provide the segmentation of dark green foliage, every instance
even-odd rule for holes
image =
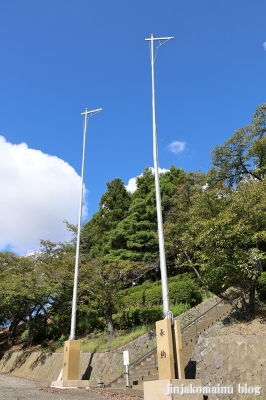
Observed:
[[[80,312],[78,313],[77,324],[77,334],[79,335],[83,335],[91,332],[96,330],[103,331],[105,326],[104,320],[101,318],[99,318],[99,316],[95,311],[91,311],[86,314],[84,312]]]
[[[69,339],[69,336],[67,335],[63,335],[56,341],[58,342],[53,343],[53,345],[51,347],[51,351],[55,351],[59,348],[64,346],[65,341]]]
[[[49,340],[48,339],[44,339],[41,343],[41,347],[43,348],[47,348],[49,345]]]
[[[187,280],[169,284],[169,295],[172,303],[175,304],[182,303],[186,303],[190,305],[191,306],[198,304],[202,301],[202,296],[200,292],[199,287],[192,281]]]
[[[108,254],[110,246],[110,234],[117,226],[119,222],[123,220],[128,214],[131,201],[131,194],[126,189],[121,179],[120,178],[116,178],[107,184],[107,191],[101,198],[99,211],[93,215],[92,219],[87,223],[84,226],[82,230],[81,241],[81,248],[83,253],[87,253],[92,257],[100,257]]]
[[[112,318],[116,308],[118,305],[117,292],[122,289],[127,281],[128,277],[135,273],[142,273],[143,265],[138,266],[136,263],[125,262],[117,263],[110,263],[105,256],[105,258],[94,259],[85,264],[81,265],[80,272],[81,276],[80,283],[81,295],[79,308],[84,312],[89,314],[92,310],[97,312],[99,317],[104,317],[106,321],[107,329],[110,341],[114,338],[114,328]]]
[[[140,285],[142,286],[132,288],[130,294],[122,298],[122,302],[123,302],[125,308],[133,307],[148,306],[161,304],[162,291],[161,286],[159,283],[155,283],[151,285]],[[143,288],[141,287],[144,286]]]
[[[117,178],[107,184],[107,192],[102,196],[99,211],[95,213],[90,221],[86,223],[82,230],[81,241],[81,246],[82,252],[87,254],[91,258],[106,256],[110,262],[117,262],[126,260],[147,263],[158,258],[157,218],[154,176],[150,168],[146,167],[142,175],[137,178],[137,189],[132,195],[126,191],[125,187],[122,181]],[[169,171],[160,175],[163,217],[165,218],[172,206],[172,199],[177,187],[182,181],[185,175],[183,170],[171,166]]]
[[[123,305],[124,309],[130,309],[134,307],[138,308],[142,306],[145,307],[149,307],[162,304],[162,293],[161,282],[159,281],[154,283],[146,282],[142,285],[128,289],[125,294],[124,291],[119,292],[119,300]],[[178,303],[186,303],[192,306],[201,302],[202,298],[198,285],[191,279],[186,275],[182,280],[182,275],[178,275],[177,277],[174,277],[169,280],[169,291],[170,303],[174,305]]]
[[[265,271],[263,272],[262,272],[260,277],[258,279],[256,285],[257,292],[260,300],[264,301],[265,303],[266,299],[266,271]]]
[[[110,233],[110,253],[107,258],[111,261],[116,261],[127,260],[136,261],[144,263],[149,263],[158,257],[158,240],[157,233],[158,229],[157,220],[156,201],[154,176],[150,168],[146,167],[142,175],[137,178],[137,190],[133,193],[130,206],[127,217],[120,221],[116,228]],[[163,218],[165,218],[167,213],[171,209],[172,205],[171,199],[176,190],[177,186],[182,180],[184,175],[184,171],[171,166],[169,171],[160,175]]]
[[[138,326],[145,325],[149,325],[154,323],[159,320],[163,318],[162,311],[162,306],[152,306],[148,307],[137,308],[130,310],[124,311],[114,315],[113,318],[115,328],[123,330],[132,328]]]
[[[162,307],[160,306],[154,306],[150,307],[144,307],[139,310],[139,315],[140,325],[148,325],[156,322],[157,321],[162,319],[163,318]]]
[[[148,166],[144,171],[143,175],[137,178],[137,190],[133,193],[130,208],[127,217],[123,219],[111,233],[110,238],[110,253],[108,257],[110,261],[114,262],[115,261],[125,260],[147,262],[156,256],[158,252],[157,227],[155,198],[154,177]]]

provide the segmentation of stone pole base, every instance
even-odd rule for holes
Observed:
[[[85,388],[89,386],[89,381],[87,380],[60,380],[58,381],[54,381],[51,383],[51,387],[62,388],[83,388],[83,387]]]
[[[89,380],[79,380],[79,375],[80,353],[80,340],[69,340],[65,342],[64,349],[63,364],[62,373],[60,373],[60,376],[57,381],[52,381],[51,387],[63,388],[67,388],[88,387],[89,385]]]
[[[195,379],[161,379],[163,380],[149,381],[144,382],[144,400],[182,400],[203,400],[208,398],[203,393],[203,386],[201,380]]]

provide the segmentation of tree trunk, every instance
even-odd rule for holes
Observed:
[[[255,315],[255,295],[256,291],[255,284],[255,280],[252,280],[249,290],[249,310],[251,318],[254,319]]]
[[[10,333],[8,337],[8,344],[9,346],[13,346],[15,342],[16,336],[17,327],[20,320],[16,315],[13,319],[9,328],[9,331]]]
[[[106,313],[105,319],[106,317],[107,328],[108,336],[108,340],[111,341],[115,338],[115,333],[114,326],[112,318],[112,315],[108,313],[107,315]]]
[[[33,342],[33,320],[30,314],[28,321],[28,338],[27,347],[31,347]]]

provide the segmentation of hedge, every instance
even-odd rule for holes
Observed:
[[[147,307],[137,308],[130,310],[124,311],[113,315],[113,321],[115,329],[123,329],[121,330],[132,328],[136,326],[149,325],[154,323],[158,320],[163,319],[162,310],[162,306],[153,306],[151,307]]]
[[[128,291],[126,296],[123,296],[123,292],[119,294],[119,299],[118,303],[122,304],[125,309],[129,308],[134,307],[138,308],[142,306],[149,306],[160,305],[162,302],[162,293],[161,282],[157,282],[147,285],[140,285],[139,287],[135,287]],[[170,279],[168,284],[169,289],[170,303],[174,305],[178,303],[186,303],[193,306],[201,302],[202,298],[200,290],[197,284],[192,280],[188,276],[184,279]]]

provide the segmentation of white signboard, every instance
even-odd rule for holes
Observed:
[[[124,365],[129,365],[129,351],[127,350],[125,351],[123,351],[123,361]]]

